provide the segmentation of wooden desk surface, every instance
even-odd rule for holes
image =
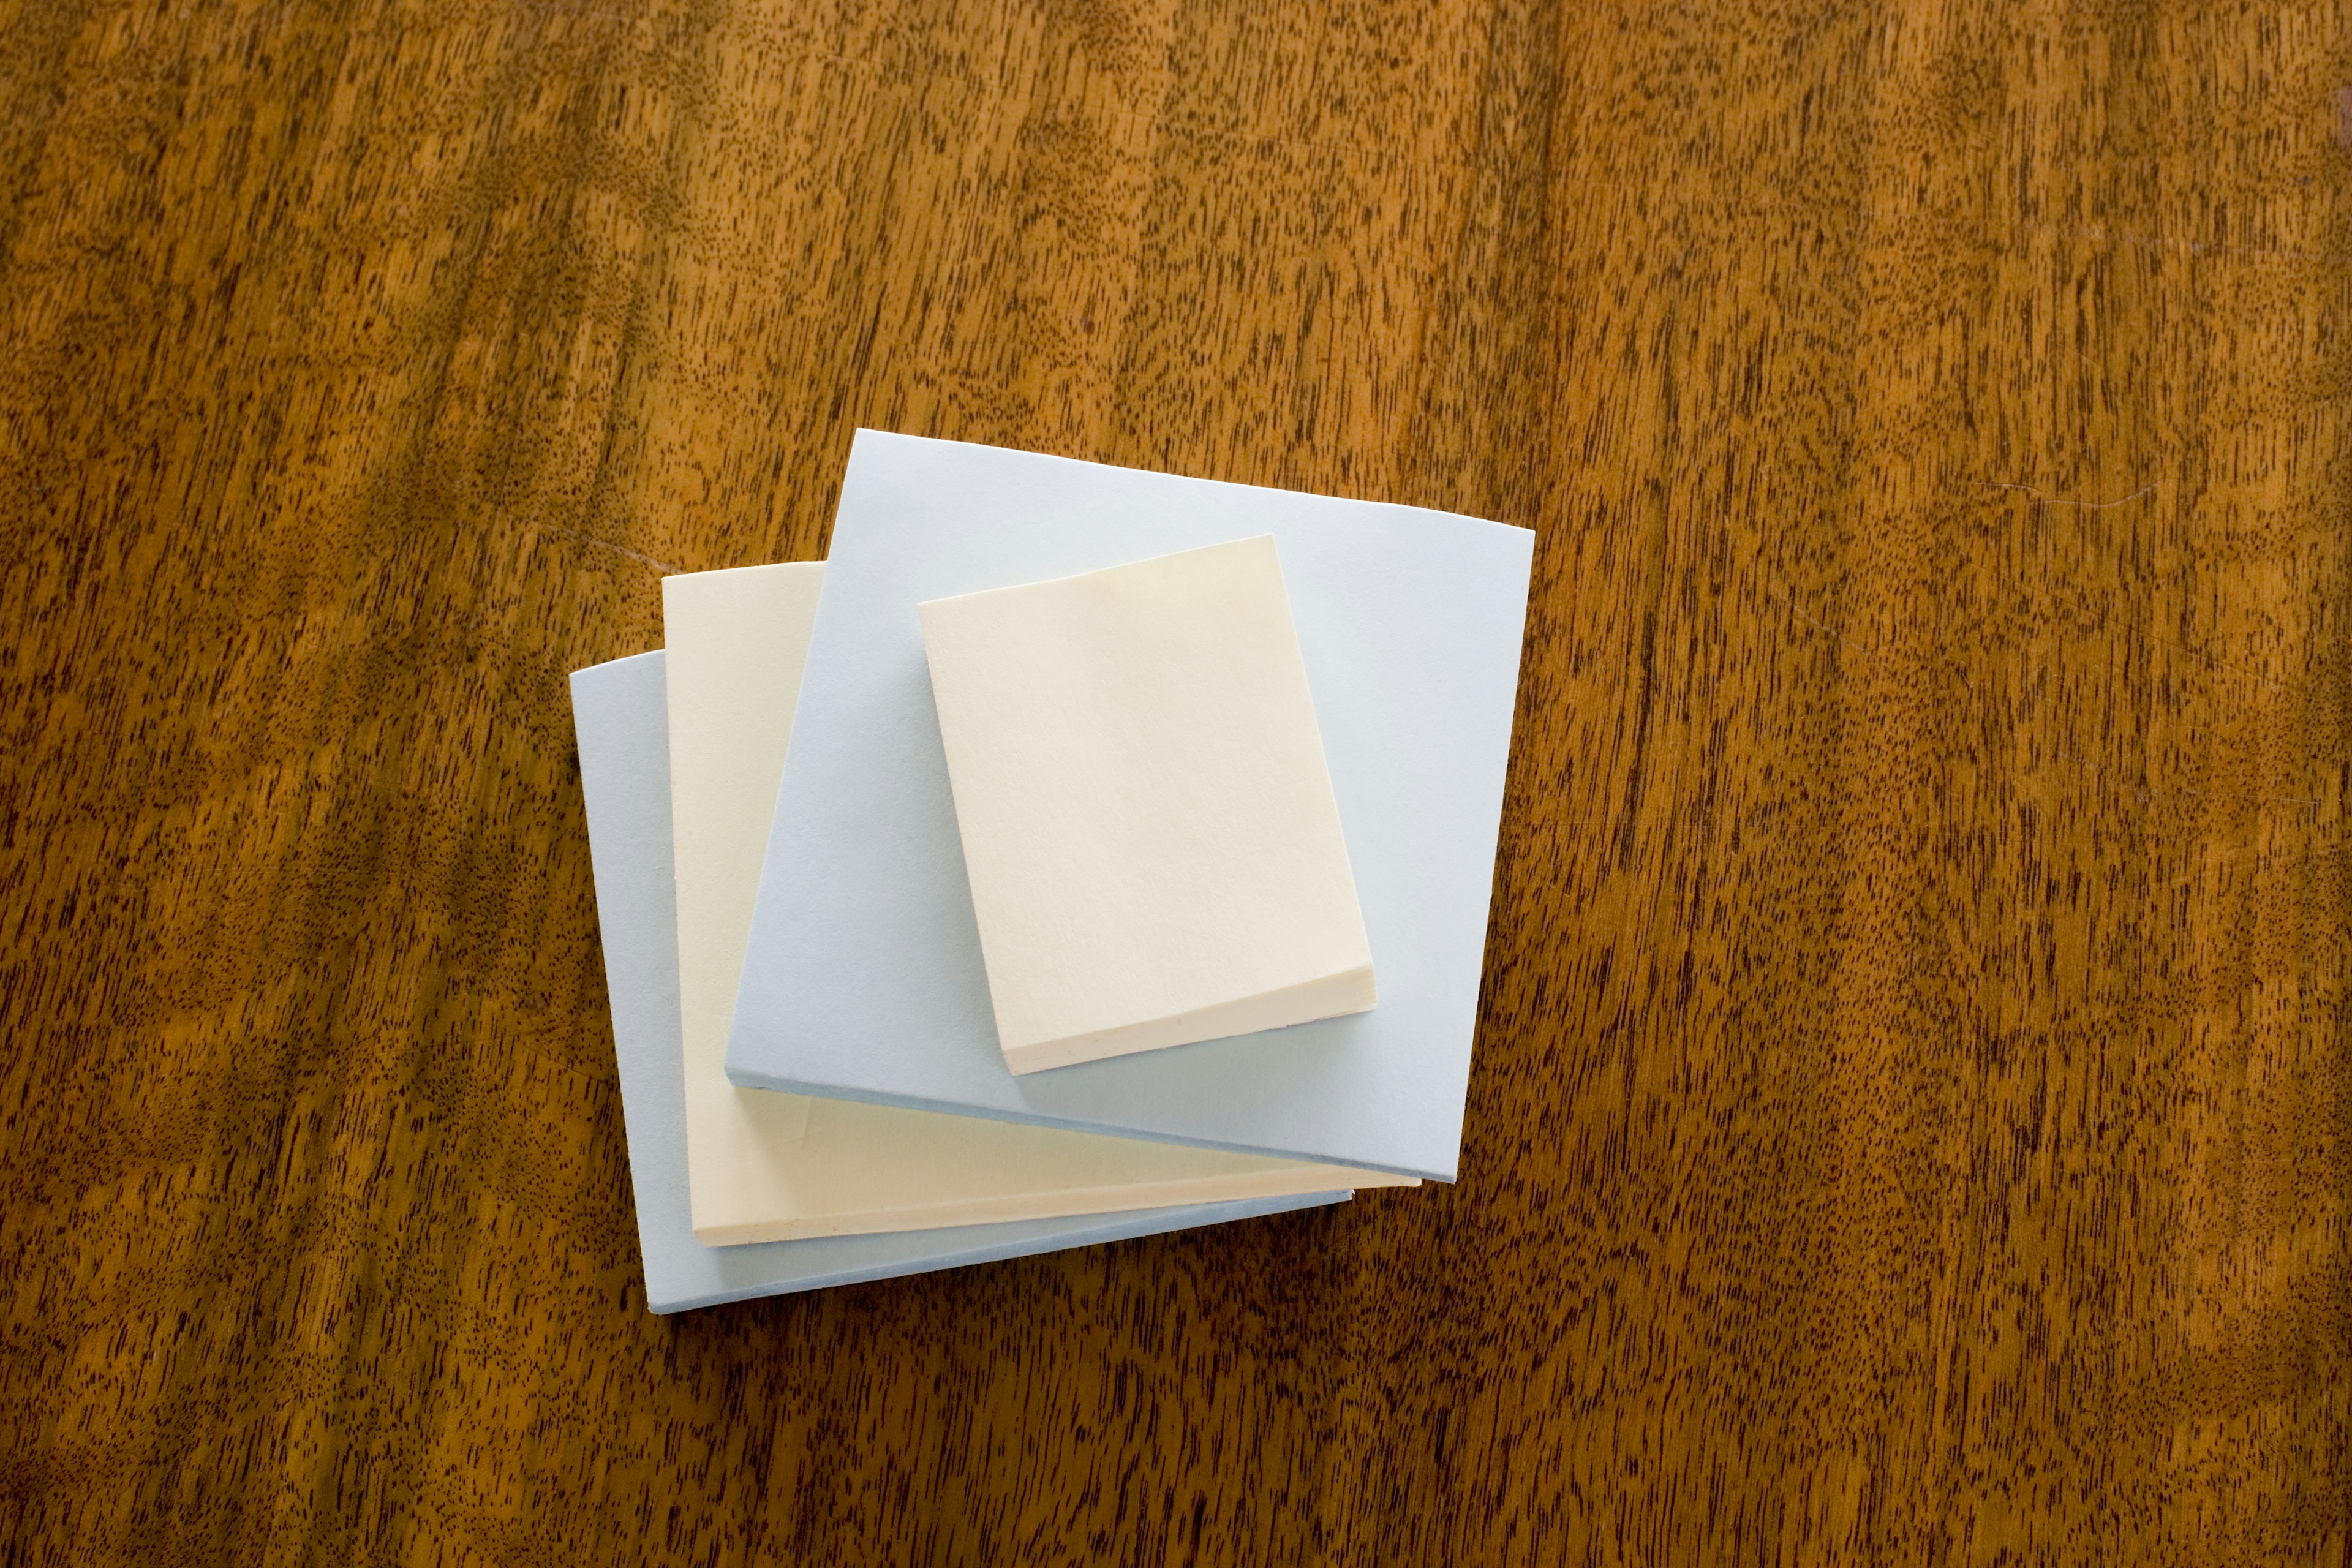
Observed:
[[[2345,812],[2351,774],[2352,43],[2339,5],[1916,7],[1041,4],[193,5],[20,0],[0,48],[0,1558],[11,1563],[1202,1563],[2344,1561],[2352,1506],[2352,1099]],[[1540,536],[1461,1183],[1319,1214],[657,1321],[643,1311],[564,672],[657,643],[660,574],[820,555],[850,434],[859,424],[1481,513]]]

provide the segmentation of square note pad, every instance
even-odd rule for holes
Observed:
[[[1534,541],[1528,531],[1439,511],[1195,479],[964,444],[860,431],[847,467],[728,1045],[727,1076],[740,1083],[1453,1179],[1457,1164]],[[1061,577],[1270,533],[1276,540],[1367,932],[1379,965],[1379,1005],[1364,1012],[1024,1075],[1008,1072],[998,1039],[917,606],[930,600]]]
[[[1360,1012],[1376,1002],[1371,957],[1275,542],[1267,534],[1062,579],[929,601],[919,609],[999,1046],[1015,1074]]]

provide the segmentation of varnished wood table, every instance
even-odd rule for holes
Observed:
[[[2342,1563],[2352,1539],[2352,1086],[2346,801],[2352,781],[2352,26],[2342,4],[1561,5],[941,0],[937,4],[25,4],[0,38],[0,1562],[47,1563]],[[1538,531],[1536,578],[1461,1183],[1310,1215],[657,1321],[643,1310],[564,673],[657,642],[660,574],[822,554],[841,464],[859,424],[1472,512]]]

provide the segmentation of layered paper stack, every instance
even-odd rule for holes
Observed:
[[[963,1264],[1339,1201],[1358,1188],[1455,1177],[1533,536],[1452,514],[1177,478],[975,446],[860,432],[845,478],[829,561],[667,578],[664,649],[578,672],[572,691],[649,1304],[656,1311]]]

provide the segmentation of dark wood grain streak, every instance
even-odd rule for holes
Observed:
[[[6,1563],[2342,1562],[2352,1542],[2352,1099],[2345,803],[2352,777],[2351,156],[2337,133],[2352,39],[2341,4],[1570,5],[969,0],[898,5],[138,4],[18,4],[0,41],[0,1551]],[[643,1312],[563,674],[657,640],[659,574],[820,555],[850,434],[859,424],[1470,511],[1537,529],[1539,544],[1462,1182],[1318,1214],[687,1316]]]

